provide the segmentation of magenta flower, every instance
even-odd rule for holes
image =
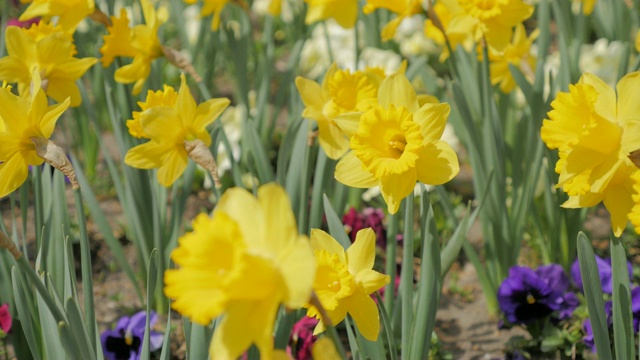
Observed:
[[[21,21],[16,18],[12,18],[7,20],[7,26],[17,26],[23,28],[28,28],[32,26],[30,25],[36,24],[40,22],[40,19],[41,18],[38,17],[24,21]]]
[[[5,334],[9,332],[11,330],[12,324],[12,318],[8,308],[8,304],[3,304],[0,308],[0,328]]]
[[[344,215],[342,220],[347,232],[349,235],[352,242],[354,243],[357,232],[362,229],[370,227],[372,228],[376,235],[376,243],[378,247],[386,248],[386,230],[383,224],[384,217],[384,213],[382,209],[369,207],[365,208],[361,213],[358,213],[355,208],[351,207],[348,212]]]
[[[293,349],[295,349],[296,359],[301,360],[311,360],[312,358],[311,348],[317,339],[313,334],[313,332],[318,322],[316,318],[304,316],[299,321],[294,324],[291,334],[290,343]]]

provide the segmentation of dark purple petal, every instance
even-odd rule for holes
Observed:
[[[151,331],[150,336],[150,351],[153,352],[157,350],[161,349],[164,341],[164,334],[155,331]]]
[[[589,319],[586,319],[583,324],[583,328],[585,332],[585,336],[583,338],[583,342],[586,346],[590,348],[593,353],[596,353],[596,348],[593,333],[591,324]]]
[[[609,258],[605,260],[600,257],[596,255],[596,262],[602,286],[603,293],[612,294],[612,276],[611,259]],[[582,290],[583,285],[580,272],[578,259],[576,259],[572,265],[571,272],[573,280],[577,287]],[[632,267],[631,263],[627,261],[628,272],[630,279],[632,276]]]
[[[515,266],[510,269],[508,277],[503,281],[498,290],[498,302],[508,321],[515,324],[520,323],[525,323],[545,317],[560,308],[554,291],[548,284],[546,280],[541,278],[536,272],[526,267]]]
[[[572,292],[568,292],[560,298],[561,302],[560,303],[560,307],[558,315],[558,320],[564,320],[569,318],[573,315],[573,311],[579,306],[580,302],[577,296]]]
[[[562,296],[569,286],[569,280],[565,273],[563,267],[557,264],[550,264],[541,266],[536,269],[536,273],[540,278],[545,279],[553,291],[557,296]]]

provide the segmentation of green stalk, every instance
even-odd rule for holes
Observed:
[[[390,283],[385,286],[384,308],[386,309],[386,313],[389,314],[393,311],[395,296],[395,281],[397,274],[396,264],[397,242],[396,236],[397,236],[399,225],[399,216],[396,214],[388,214],[387,219],[387,234],[386,255],[385,270],[386,274],[390,276]]]
[[[402,307],[401,342],[404,355],[408,354],[411,347],[413,322],[413,240],[414,198],[413,191],[404,199],[405,211],[404,236],[403,241],[403,255],[400,288],[400,292]]]
[[[84,308],[85,315],[84,320],[92,346],[95,350],[96,344],[96,325],[92,276],[91,256],[85,216],[81,192],[80,187],[73,190],[76,206],[80,231],[81,271],[82,277]]]

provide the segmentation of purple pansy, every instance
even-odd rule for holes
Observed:
[[[590,348],[593,353],[596,353],[596,348],[593,333],[591,324],[589,319],[585,319],[584,323],[583,324],[583,329],[585,333],[585,335],[583,338],[583,342],[586,346]]]
[[[609,258],[605,260],[600,257],[596,255],[596,263],[598,270],[602,286],[603,293],[612,294],[612,276],[611,259]],[[579,265],[577,257],[571,267],[571,275],[574,282],[577,287],[582,290],[583,286]],[[627,265],[630,279],[632,276],[632,268],[631,263],[627,261]]]
[[[140,359],[142,343],[144,336],[146,321],[146,311],[141,311],[131,316],[124,316],[119,319],[115,329],[111,330],[107,330],[101,334],[101,339],[104,355],[106,360],[136,360]],[[150,351],[156,351],[162,347],[164,335],[155,331],[151,331],[150,336]],[[157,321],[157,316],[155,312],[151,312],[150,316],[150,326],[153,326]]]
[[[509,270],[509,276],[503,281],[498,290],[498,302],[508,321],[513,324],[526,323],[543,318],[554,312],[562,309],[563,299],[564,294],[568,288],[569,281],[561,266],[556,264],[551,264],[539,267],[536,271],[525,267],[515,266]]]
[[[580,301],[574,292],[566,292],[560,299],[560,308],[558,311],[558,320],[562,320],[569,319],[573,315],[573,311],[580,305]]]

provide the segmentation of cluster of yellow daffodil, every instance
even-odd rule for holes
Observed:
[[[554,168],[559,175],[558,185],[569,195],[569,200],[563,206],[572,208],[593,207],[602,201],[610,213],[612,226],[615,235],[620,237],[630,218],[638,231],[640,227],[640,169],[630,158],[630,154],[640,149],[640,104],[636,99],[636,91],[640,91],[640,72],[635,72],[625,76],[618,82],[616,91],[593,74],[584,74],[576,85],[571,85],[568,92],[559,93],[552,103],[552,108],[542,126],[541,137],[548,147],[559,151],[559,159]]]
[[[306,108],[302,115],[318,123],[320,145],[330,158],[341,158],[336,167],[335,178],[350,187],[363,188],[379,186],[390,213],[396,213],[403,198],[413,191],[417,181],[434,186],[448,182],[459,172],[458,158],[454,150],[445,142],[440,140],[450,111],[449,105],[445,103],[422,103],[402,71],[382,80],[370,70],[351,72],[347,70],[338,70],[335,65],[327,72],[321,87],[318,83],[300,77],[295,80]]]
[[[171,258],[179,268],[165,272],[165,294],[175,300],[172,307],[199,324],[207,325],[214,319],[222,315],[222,320],[216,328],[210,348],[212,359],[237,359],[253,343],[260,351],[261,357],[267,359],[278,356],[286,358],[282,351],[273,351],[272,336],[275,318],[281,303],[289,309],[309,308],[308,315],[321,319],[314,333],[323,332],[326,321],[337,325],[349,313],[364,336],[373,341],[377,339],[380,327],[377,307],[369,295],[389,282],[389,277],[372,270],[375,257],[375,235],[371,229],[360,230],[354,244],[345,251],[337,241],[323,231],[312,230],[311,239],[299,234],[286,192],[279,185],[267,184],[259,188],[257,199],[244,189],[234,188],[225,192],[212,215],[200,215],[193,221],[193,231],[181,237],[178,246],[171,254]],[[312,301],[312,290],[317,296],[318,302]]]

